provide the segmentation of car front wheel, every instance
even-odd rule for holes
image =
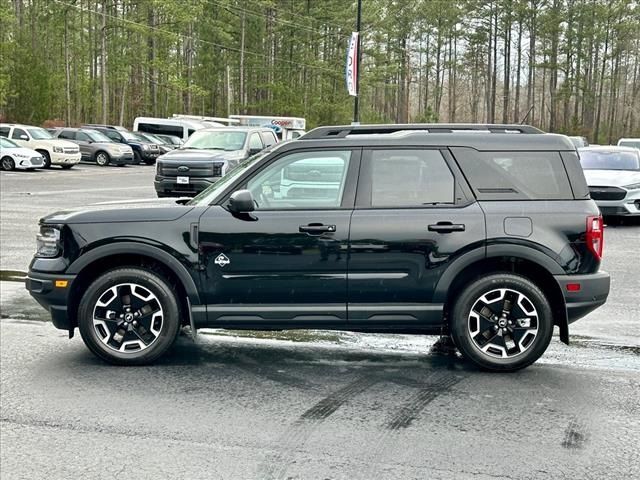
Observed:
[[[102,167],[106,166],[110,163],[110,159],[108,154],[104,152],[98,152],[96,155],[95,160],[97,165]]]
[[[11,171],[15,169],[15,163],[12,158],[11,158],[7,156],[7,157],[2,158],[1,162],[1,166],[3,170],[7,171]]]
[[[107,362],[122,365],[139,365],[153,362],[170,348],[177,336],[180,324],[180,312],[173,286],[162,277],[151,271],[139,268],[119,268],[105,273],[93,282],[86,291],[81,299],[78,311],[78,326],[84,342],[93,353]]]
[[[553,320],[551,307],[543,292],[532,282],[525,277],[508,273],[497,273],[479,279],[469,284],[458,296],[452,311],[452,329],[451,333],[455,343],[464,356],[482,368],[494,371],[513,371],[526,367],[534,362],[544,353],[550,342],[553,331]]]

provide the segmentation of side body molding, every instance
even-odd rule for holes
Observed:
[[[199,292],[198,288],[193,278],[184,264],[180,262],[177,258],[161,248],[151,245],[134,242],[124,241],[101,246],[91,250],[81,256],[69,266],[67,273],[72,274],[78,274],[86,267],[92,263],[105,257],[121,254],[135,254],[152,258],[166,265],[179,279],[183,285],[188,296],[191,304],[195,306],[201,304]]]

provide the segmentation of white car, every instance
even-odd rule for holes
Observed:
[[[16,169],[29,169],[40,168],[44,166],[44,160],[41,154],[31,149],[21,147],[12,141],[4,137],[0,137],[0,166],[2,170],[9,171]]]
[[[588,147],[578,149],[580,160],[590,192],[591,198],[595,200],[603,215],[614,216],[640,216],[640,150],[628,147],[608,146]]]
[[[20,146],[30,148],[41,154],[44,159],[44,168],[48,168],[52,165],[59,165],[65,169],[69,169],[80,162],[81,156],[78,145],[71,142],[55,138],[45,129],[38,127],[14,124],[0,124],[0,136],[8,138]]]

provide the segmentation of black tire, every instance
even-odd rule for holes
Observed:
[[[0,163],[2,170],[7,171],[11,171],[15,169],[15,163],[11,157],[5,156],[0,161]]]
[[[546,351],[553,334],[553,319],[551,307],[542,290],[525,277],[504,272],[492,274],[478,279],[468,284],[458,296],[453,307],[451,319],[451,332],[454,342],[463,355],[481,368],[492,371],[507,372],[519,370],[533,363]],[[508,297],[517,304],[504,319],[498,316],[503,308]],[[477,310],[471,310],[475,307],[483,306],[498,310],[493,316],[496,320],[491,320],[491,315],[479,315]],[[521,326],[517,325],[520,321],[524,322]],[[483,302],[482,297],[486,299],[488,303]],[[504,289],[504,294],[498,289]],[[514,348],[508,348],[512,343]]]
[[[144,162],[146,165],[153,165],[157,162],[156,161],[155,159],[148,159],[144,160]]]
[[[94,160],[95,158],[95,163],[99,166],[104,167],[110,164],[110,158],[109,154],[103,151],[98,151],[95,155]]]
[[[141,155],[136,151],[134,149],[134,155],[133,164],[135,165],[139,165],[142,161]]]
[[[175,293],[175,287],[157,273],[141,268],[130,267],[115,269],[107,272],[94,281],[87,289],[81,299],[78,310],[78,325],[83,340],[89,349],[100,358],[110,363],[120,365],[141,365],[151,363],[165,353],[172,345],[177,337],[180,325],[180,310]],[[124,325],[125,319],[119,320],[119,312],[125,315],[126,307],[123,300],[127,295],[126,291],[133,292],[129,284],[135,284],[137,293],[150,292],[154,298],[149,304],[154,301],[151,314],[144,314],[137,318],[143,327],[142,336],[135,327],[135,317],[127,320],[132,323]],[[113,308],[114,319],[101,321],[102,325],[94,325],[94,313],[99,319],[109,307]],[[144,307],[137,307],[142,300],[129,293],[129,306],[137,311],[127,316],[144,311]],[[138,343],[138,350],[120,351],[115,347],[125,348],[127,342]],[[158,332],[153,334],[153,325],[159,310],[161,324],[156,325]],[[146,347],[144,337],[148,337],[149,333],[153,338]],[[114,288],[116,293],[112,294],[111,299],[104,300]],[[123,332],[124,338],[117,340],[116,335]],[[144,319],[150,315],[151,319]]]
[[[36,151],[42,155],[44,160],[43,164],[43,168],[47,169],[51,167],[51,159],[49,153],[45,150],[38,150]]]

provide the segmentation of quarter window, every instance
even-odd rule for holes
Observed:
[[[325,151],[321,152],[303,152],[291,154],[277,160],[248,182],[247,187],[251,192],[256,202],[256,209],[299,209],[303,208],[314,209],[336,208],[341,205],[351,153],[350,151]]]
[[[441,153],[436,150],[371,150],[371,207],[413,207],[454,202],[454,178]]]
[[[7,138],[9,137],[9,132],[11,130],[7,127],[0,127],[0,136]]]

